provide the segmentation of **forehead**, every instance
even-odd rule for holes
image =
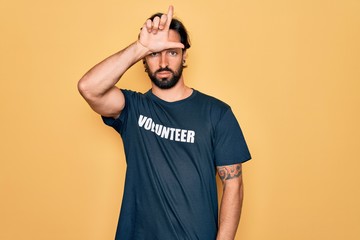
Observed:
[[[181,38],[179,33],[177,31],[170,29],[169,32],[169,41],[174,42],[181,42]]]

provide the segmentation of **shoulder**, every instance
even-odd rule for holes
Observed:
[[[231,107],[228,104],[221,100],[215,97],[201,92],[197,90],[195,90],[197,93],[198,98],[202,101],[208,104],[210,104],[215,107],[219,108],[223,108],[227,109]]]
[[[214,129],[224,117],[225,116],[232,113],[231,107],[228,104],[221,100],[213,96],[197,91],[197,99],[207,112],[208,119],[211,123]]]
[[[134,96],[140,96],[144,95],[143,93],[131,90],[125,89],[120,89],[121,92],[126,96],[131,96],[129,97]]]
[[[232,108],[228,105],[228,104],[221,100],[213,96],[197,91],[197,97],[198,99],[201,103],[206,105],[211,112],[215,115],[222,115],[226,112]]]
[[[131,90],[125,89],[120,89],[122,93],[123,93],[125,97],[125,101],[129,103],[130,102],[140,102],[145,100],[146,98],[147,100],[147,93],[143,93]]]

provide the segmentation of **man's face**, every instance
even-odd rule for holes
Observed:
[[[184,57],[183,50],[179,48],[174,49],[167,49],[161,52],[151,54],[145,57],[145,66],[146,70],[152,82],[158,87],[162,89],[167,89],[171,88],[176,85],[179,80],[182,76],[183,64]],[[180,42],[180,37],[178,33],[174,30],[170,30],[169,35],[169,41],[175,41]]]

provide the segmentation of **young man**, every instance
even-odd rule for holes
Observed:
[[[86,73],[79,82],[78,87],[81,94],[89,104],[93,110],[102,115],[104,122],[119,132],[123,140],[127,164],[125,187],[120,216],[115,239],[128,240],[209,240],[213,239],[224,240],[234,239],[240,217],[243,195],[242,171],[241,164],[251,158],[241,130],[229,106],[221,101],[206,95],[185,85],[182,73],[186,58],[186,51],[190,46],[187,32],[182,23],[172,17],[174,7],[170,6],[167,14],[156,14],[146,21],[142,28],[137,41],[126,48],[101,62]],[[134,64],[142,59],[152,83],[152,88],[144,94],[128,90],[118,89],[115,85],[126,71]],[[219,218],[216,182],[216,169],[224,185]]]

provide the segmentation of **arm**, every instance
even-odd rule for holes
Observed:
[[[235,165],[221,166],[217,166],[218,173],[223,184],[223,194],[221,202],[220,210],[219,223],[219,228],[217,236],[217,240],[234,240],[237,228],[240,220],[243,198],[242,168],[241,164],[233,164]]]
[[[104,116],[111,117],[118,117],[125,105],[125,100],[123,95],[115,85],[126,71],[137,62],[142,59],[147,55],[154,52],[159,52],[165,49],[175,47],[184,48],[181,43],[168,42],[169,29],[173,13],[173,7],[170,5],[168,13],[163,15],[161,18],[157,17],[152,21],[148,19],[144,24],[140,33],[138,40],[126,48],[102,61],[96,65],[83,76],[78,83],[78,88],[80,93],[88,103],[94,111]]]
[[[83,76],[78,83],[78,88],[80,93],[95,112],[108,117],[117,117],[125,105],[125,99],[122,93],[115,85],[129,68],[143,57],[145,56],[146,52],[143,46],[135,42],[128,47],[104,60],[96,65]]]

